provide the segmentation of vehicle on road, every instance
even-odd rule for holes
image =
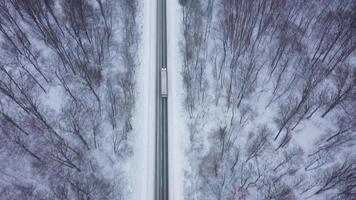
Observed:
[[[166,68],[162,68],[161,71],[161,96],[164,97],[168,97],[167,79],[167,70]]]

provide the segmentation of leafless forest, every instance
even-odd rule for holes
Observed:
[[[137,0],[110,0],[0,0],[0,199],[18,200],[81,199],[124,199],[127,192],[125,175],[123,173],[125,162],[133,152],[129,142],[133,109],[135,102],[135,72],[138,64],[137,53],[139,38],[137,21]]]
[[[188,142],[185,154],[188,165],[185,169],[184,195],[186,200],[247,200],[251,199],[272,200],[314,199],[319,200],[356,200],[356,0],[178,0],[182,7],[180,50],[183,64],[181,73],[184,87],[184,105],[187,127]],[[129,199],[127,164],[134,152],[131,144],[136,93],[136,74],[140,59],[138,54],[141,40],[139,0],[0,0],[0,200],[18,200]]]
[[[183,16],[181,50],[184,64],[182,73],[184,84],[185,99],[184,106],[188,116],[189,144],[186,151],[189,166],[186,170],[185,193],[186,199],[228,200],[239,199],[334,199],[351,200],[356,199],[356,53],[356,1],[352,0],[339,1],[311,0],[180,0],[183,10]]]

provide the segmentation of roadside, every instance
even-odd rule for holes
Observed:
[[[179,43],[181,35],[181,7],[179,4],[178,0],[167,0],[167,54],[168,76],[168,140],[169,173],[169,196],[170,200],[179,200],[184,199],[183,184],[184,186],[184,172],[185,166],[184,154],[185,144],[187,132],[185,126],[183,107],[183,89],[181,71],[182,61],[179,49]]]
[[[131,188],[132,199],[137,200],[154,200],[154,171],[155,133],[155,96],[156,92],[155,81],[155,64],[156,52],[155,48],[156,40],[156,6],[155,1],[145,0],[141,6],[143,13],[141,20],[143,24],[142,27],[142,41],[141,55],[142,61],[138,69],[137,76],[137,86],[138,90],[135,113],[133,122],[134,130],[136,138],[133,142],[134,150],[135,154],[130,165],[130,171],[132,179]]]

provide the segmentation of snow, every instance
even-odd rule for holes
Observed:
[[[334,127],[335,129],[334,124],[329,121],[318,116],[316,116],[315,119],[311,119],[305,122],[301,126],[297,128],[296,132],[297,132],[295,139],[294,139],[297,144],[308,154],[313,153],[314,147],[314,145],[318,138],[319,138],[325,133],[329,130],[332,130]]]
[[[169,198],[172,200],[179,200],[184,199],[184,193],[183,189],[184,179],[184,171],[186,164],[184,157],[184,149],[186,148],[185,141],[188,141],[186,137],[188,132],[185,124],[183,112],[183,83],[181,73],[182,60],[179,48],[179,41],[181,41],[180,37],[182,37],[181,30],[181,23],[182,15],[181,7],[178,3],[178,0],[167,0],[167,49],[168,95],[168,140],[169,150],[168,154],[169,160]]]
[[[155,145],[155,96],[156,92],[155,81],[155,65],[156,51],[155,47],[156,41],[156,6],[155,1],[148,0],[144,0],[140,6],[143,12],[140,20],[142,21],[142,47],[140,52],[142,60],[137,72],[137,91],[136,106],[133,121],[133,134],[135,138],[133,142],[134,155],[129,165],[130,167],[131,185],[130,183],[132,198],[134,200],[154,200],[154,169],[155,165],[154,161]]]
[[[137,81],[137,99],[133,122],[134,132],[135,138],[133,142],[134,150],[134,155],[129,165],[132,179],[130,192],[133,200],[149,200],[154,199],[154,191],[155,143],[155,99],[156,89],[155,85],[156,49],[156,6],[155,1],[144,0],[142,7],[143,12],[142,19],[143,24],[142,29],[142,45],[141,54],[143,60],[138,70]],[[184,121],[183,103],[183,89],[181,77],[181,56],[179,50],[179,43],[181,35],[180,28],[181,8],[177,0],[167,0],[167,45],[168,67],[167,71],[168,75],[168,104],[169,162],[169,198],[173,200],[178,200],[183,199],[184,170],[186,165],[184,158],[184,152],[186,139],[184,136],[187,132]]]
[[[46,106],[47,107],[51,108],[57,112],[60,112],[63,105],[63,92],[60,86],[55,86],[57,87],[51,87],[47,93],[42,96],[42,101]]]
[[[133,123],[135,138],[133,142],[134,150],[134,155],[129,165],[130,169],[130,176],[132,177],[131,188],[132,199],[137,200],[149,200],[154,199],[154,189],[155,145],[155,99],[156,89],[155,85],[156,49],[156,6],[155,1],[144,0],[142,7],[143,12],[142,19],[143,24],[142,29],[142,46],[141,53],[143,60],[138,70],[137,81],[137,100]],[[168,91],[168,102],[169,164],[169,189],[170,199],[175,200],[183,199],[184,168],[185,168],[184,152],[186,139],[184,136],[187,131],[185,127],[183,109],[183,89],[181,77],[181,56],[179,50],[179,43],[181,35],[180,28],[181,8],[177,0],[167,0],[167,29]]]

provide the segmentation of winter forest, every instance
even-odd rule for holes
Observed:
[[[22,200],[61,199],[123,199],[126,192],[123,170],[124,164],[132,152],[129,143],[132,113],[134,102],[135,81],[134,77],[138,59],[136,52],[139,44],[136,18],[137,12],[137,1],[93,0],[0,0],[0,7],[0,58],[0,199]]]
[[[183,67],[182,73],[185,91],[184,105],[187,117],[189,139],[186,153],[189,165],[186,172],[185,199],[276,199],[280,200],[305,199],[356,199],[356,100],[356,2],[352,0],[345,1],[303,0],[202,0],[198,1],[180,0],[183,7],[182,33],[183,37],[181,51],[183,55]]]
[[[170,163],[183,171],[181,190],[171,186],[170,190],[184,191],[180,196],[170,196],[175,200],[356,200],[356,0],[167,0],[167,6],[177,6],[178,23],[173,25],[180,31],[168,34],[177,35],[177,45],[166,49],[170,53],[177,49],[177,65],[167,67],[168,74],[176,71],[183,90],[167,91],[183,98],[177,106],[184,112],[170,114],[184,117],[181,126],[172,127],[182,140],[177,149],[183,154],[184,163]],[[155,80],[150,78],[144,79],[154,68],[143,58],[147,44],[155,45],[155,40],[149,41],[143,36],[149,31],[144,24],[148,18],[155,24],[155,14],[145,15],[146,7],[155,7],[153,0],[0,0],[0,200],[135,200],[133,192],[142,192],[132,180],[147,180],[147,188],[154,187],[150,185],[154,172],[142,172],[153,167],[146,166],[135,172],[133,164],[150,165],[139,160],[155,150],[141,153],[136,149],[147,141],[149,131],[135,123],[144,108],[156,106],[141,98],[144,80]],[[147,196],[143,200],[154,200],[153,196]],[[167,12],[168,23],[172,13]]]

